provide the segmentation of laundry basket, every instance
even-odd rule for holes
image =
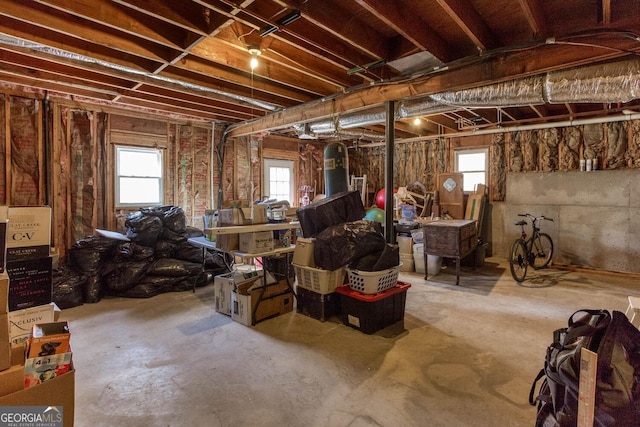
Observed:
[[[400,264],[390,269],[378,271],[363,271],[346,268],[348,274],[349,286],[352,289],[365,294],[375,294],[384,291],[393,287],[397,284],[398,273],[403,264],[399,263]]]

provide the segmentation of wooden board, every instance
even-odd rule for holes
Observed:
[[[463,173],[443,173],[437,175],[437,190],[439,191],[440,201],[440,209],[442,213],[446,212],[454,219],[464,219],[464,203],[463,180]]]
[[[597,354],[582,347],[580,359],[579,387],[578,414],[577,427],[592,427],[594,423],[595,397],[596,385],[597,363]]]
[[[484,206],[485,202],[484,195],[473,194],[468,197],[466,206],[466,210],[464,219],[476,220],[477,230],[477,234],[480,235],[483,226]]]

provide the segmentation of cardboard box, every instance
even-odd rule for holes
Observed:
[[[4,272],[6,267],[7,245],[7,235],[8,219],[0,219],[0,273]]]
[[[28,358],[47,356],[51,356],[55,354],[61,354],[70,352],[70,333],[67,321],[61,322],[39,323],[33,325],[32,332],[29,345]]]
[[[239,246],[240,252],[249,253],[258,253],[272,251],[274,247],[273,231],[265,231],[263,232],[241,233],[239,237]]]
[[[40,258],[49,256],[51,237],[51,208],[47,206],[37,207],[29,206],[31,207],[9,207],[8,212],[7,239],[7,261]]]
[[[263,204],[257,204],[250,208],[242,208],[244,219],[244,224],[246,225],[263,224],[268,223],[267,209],[267,205]]]
[[[292,264],[294,264],[305,267],[315,267],[314,249],[315,243],[315,238],[307,238],[299,237],[296,241],[296,245],[293,254]]]
[[[56,321],[60,311],[54,303],[44,305],[26,309],[13,311],[9,312],[8,316],[9,320],[10,338],[12,344],[25,343],[31,335],[32,331],[32,326],[37,323],[48,323]]]
[[[241,284],[245,282],[254,284],[256,279],[261,279],[263,272],[262,270],[256,270],[256,271],[248,273],[237,271],[220,275],[214,276],[214,306],[216,311],[229,316],[231,315],[231,294],[238,284]]]
[[[9,294],[9,311],[34,307],[50,303],[52,299],[52,257],[48,256],[44,258],[10,261],[7,262],[7,271],[10,279]]]
[[[246,326],[250,326],[257,323],[293,311],[294,294],[290,291],[285,293],[267,298],[263,298],[258,304],[258,298],[256,294],[252,292],[247,295],[243,295],[236,292],[232,292],[232,304],[233,310],[231,315],[233,320]],[[255,316],[253,316],[253,311],[255,307]]]
[[[8,312],[8,304],[9,282],[9,277],[6,271],[0,274],[0,313],[4,313]]]
[[[245,221],[245,217],[242,209],[238,208],[229,208],[227,209],[220,209],[218,212],[218,220],[221,226],[238,225],[244,225]]]
[[[11,366],[11,350],[9,332],[8,313],[0,313],[0,371],[7,369]]]
[[[215,236],[216,248],[226,252],[237,251],[239,248],[239,234],[235,233],[230,234],[219,234]]]
[[[23,371],[24,385],[25,388],[33,387],[54,379],[62,375],[67,373],[71,370],[72,356],[71,352],[64,353],[26,359]]]
[[[12,365],[7,369],[0,371],[0,397],[19,391],[23,389],[25,384],[24,373],[24,367],[21,365]]]
[[[75,379],[75,371],[72,362],[68,372],[60,375],[50,380],[28,388],[24,388],[24,371],[25,361],[23,352],[20,362],[12,365],[11,372],[3,376],[4,372],[0,372],[0,383],[4,383],[5,379],[12,381],[14,390],[16,386],[16,373],[13,369],[14,365],[19,367],[21,381],[21,389],[0,397],[0,417],[8,409],[14,414],[17,406],[20,411],[35,411],[48,417],[51,425],[62,425],[66,427],[74,427]]]

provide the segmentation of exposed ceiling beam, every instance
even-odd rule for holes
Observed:
[[[368,87],[361,90],[343,94],[308,105],[301,105],[272,113],[260,120],[249,123],[233,125],[228,136],[238,136],[265,131],[298,123],[322,119],[349,111],[354,112],[392,100],[400,100],[420,94],[425,95],[441,92],[447,90],[458,90],[485,85],[489,83],[521,78],[559,69],[564,69],[624,56],[624,52],[640,51],[640,46],[633,40],[620,40],[617,45],[622,51],[608,49],[578,50],[566,45],[546,45],[540,48],[545,51],[533,50],[521,51],[502,56],[496,61],[484,61],[436,74],[422,80],[380,87],[376,86]]]
[[[391,2],[387,0],[356,0],[360,5],[373,14],[377,16],[392,28],[404,37],[411,41],[415,46],[422,50],[427,51],[444,63],[446,63],[454,59],[452,55],[452,48],[428,25],[416,14],[413,5],[397,2]]]
[[[548,25],[545,17],[539,5],[539,0],[518,0],[522,9],[523,10],[529,25],[535,38],[545,38],[548,34]]]
[[[488,27],[481,17],[468,1],[460,0],[435,0],[443,9],[456,23],[476,46],[479,51],[483,52],[494,48],[497,44],[496,40]]]

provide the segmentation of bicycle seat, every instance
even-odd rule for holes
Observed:
[[[524,220],[519,220],[521,221],[515,222],[515,225],[520,226],[528,225],[526,224],[528,223]]]

